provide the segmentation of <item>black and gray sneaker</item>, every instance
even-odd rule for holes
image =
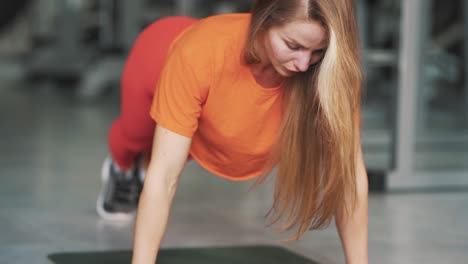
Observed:
[[[96,207],[98,215],[105,220],[118,221],[127,221],[133,219],[137,208],[142,186],[139,175],[139,169],[137,165],[132,169],[128,171],[122,171],[116,168],[112,159],[109,155],[103,163],[101,174],[101,190],[98,197]]]

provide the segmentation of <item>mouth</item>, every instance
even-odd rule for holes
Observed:
[[[289,69],[285,67],[282,68],[284,68],[284,72],[289,76],[293,75],[298,73],[299,72],[295,71]]]
[[[283,68],[286,72],[294,74],[295,73],[297,73],[301,71],[289,69],[288,67],[284,66],[283,67]]]

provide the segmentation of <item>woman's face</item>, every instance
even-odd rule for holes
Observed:
[[[271,27],[264,36],[264,47],[266,58],[276,71],[279,74],[284,77],[288,77],[298,72],[303,72],[307,70],[309,66],[318,62],[324,55],[327,47],[326,32],[321,23],[310,20],[298,20],[279,26]]]

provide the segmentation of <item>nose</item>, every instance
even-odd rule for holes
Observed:
[[[298,56],[295,61],[295,67],[298,71],[305,72],[309,68],[310,64],[310,56],[309,52],[302,52],[298,54]]]

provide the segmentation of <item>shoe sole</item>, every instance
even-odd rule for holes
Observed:
[[[110,157],[106,157],[101,169],[101,188],[96,204],[96,210],[98,214],[102,219],[110,221],[125,221],[125,222],[133,220],[135,216],[135,212],[123,213],[122,212],[116,213],[111,213],[107,212],[104,208],[104,203],[107,183],[108,183],[110,175],[109,174],[109,169],[112,163]]]

